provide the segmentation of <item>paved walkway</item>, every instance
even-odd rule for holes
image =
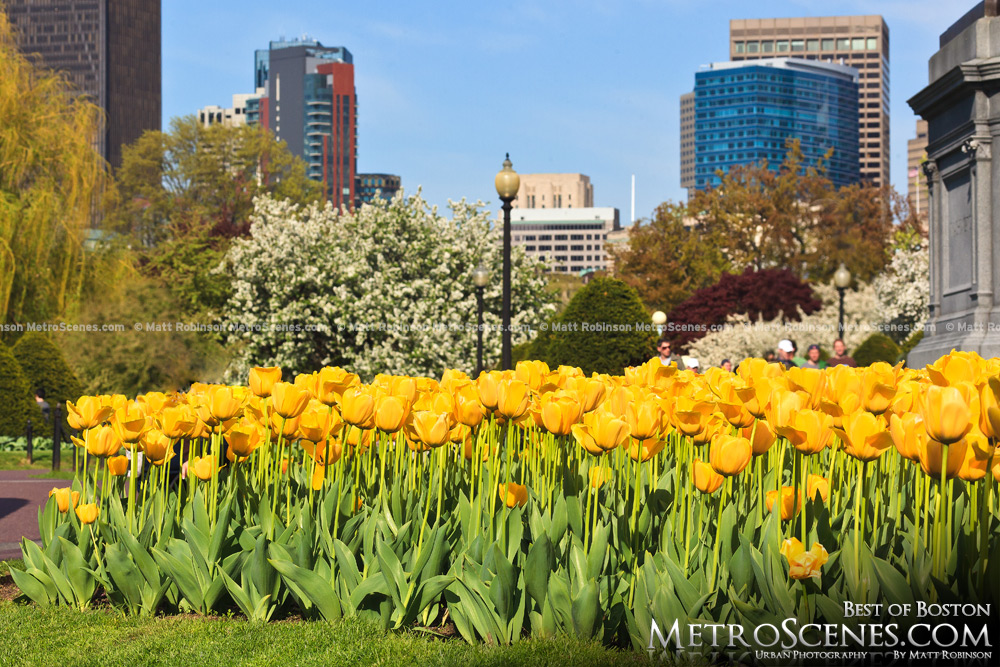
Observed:
[[[22,536],[37,541],[40,537],[38,522],[38,508],[45,505],[51,488],[69,486],[69,480],[49,479],[35,479],[30,476],[46,472],[43,470],[19,470],[15,471],[0,471],[0,560],[21,557],[20,543]]]

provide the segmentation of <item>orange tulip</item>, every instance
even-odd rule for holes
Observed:
[[[249,370],[248,385],[251,391],[254,395],[262,398],[266,398],[270,396],[274,385],[282,379],[282,371],[280,367],[254,367]]]
[[[807,407],[803,395],[797,392],[776,388],[772,392],[766,412],[767,421],[775,429],[790,426],[794,415]]]
[[[317,373],[317,398],[325,405],[330,406],[340,401],[343,394],[347,389],[360,383],[360,379],[356,374],[347,372],[343,369],[338,367],[324,367]]]
[[[645,462],[651,459],[663,449],[665,444],[663,440],[657,440],[648,439],[644,440],[633,440],[628,445],[629,456],[635,461],[641,462]]]
[[[504,377],[500,371],[484,371],[480,375],[476,382],[476,387],[479,395],[479,399],[483,406],[489,411],[494,411],[498,409],[499,391],[499,386]]]
[[[797,498],[793,487],[789,486],[782,486],[780,496],[780,508],[781,520],[786,521],[792,519],[799,511],[801,507],[802,496],[800,491]],[[768,491],[765,498],[768,512],[771,512],[776,500],[778,497],[778,490]]]
[[[991,471],[995,480],[1000,484],[1000,449],[995,451],[992,461],[991,467]]]
[[[117,456],[108,458],[106,462],[109,472],[113,476],[124,476],[128,471],[130,462],[127,456]]]
[[[574,437],[578,444],[591,454],[599,456],[620,446],[628,439],[629,435],[628,425],[609,411],[599,410],[585,414],[581,424],[574,424],[571,430]]]
[[[230,451],[236,456],[243,457],[248,457],[259,446],[262,436],[260,429],[257,426],[247,422],[237,425],[227,433],[226,437]]]
[[[750,440],[754,456],[759,456],[766,453],[773,446],[777,439],[769,424],[763,420],[757,420],[755,425],[748,426],[740,431],[741,436]]]
[[[895,376],[891,366],[883,362],[879,362],[864,370],[861,387],[862,401],[864,409],[876,415],[882,414],[889,408],[896,393]]]
[[[321,442],[326,440],[333,426],[339,418],[326,406],[316,400],[312,400],[306,409],[299,415],[297,432],[302,438],[314,442]]]
[[[605,483],[611,480],[612,476],[611,470],[601,467],[592,467],[589,472],[590,484],[592,488],[597,489],[601,487]]]
[[[72,505],[73,509],[77,506],[80,494],[78,491],[72,490],[68,487],[62,488],[53,488],[49,493],[50,498],[55,496],[58,509],[60,513],[67,513]]]
[[[972,429],[966,436],[964,440],[967,445],[962,465],[958,473],[959,478],[968,482],[975,482],[985,478],[989,471],[989,466],[994,453],[994,447],[986,436],[976,429]]]
[[[716,472],[712,466],[703,462],[696,457],[693,461],[692,472],[692,481],[695,487],[703,493],[712,494],[721,487],[725,479],[723,476]]]
[[[889,431],[896,449],[903,458],[913,461],[918,461],[920,448],[924,446],[928,439],[922,416],[913,412],[906,412],[901,415],[893,413],[889,419]]]
[[[159,430],[167,437],[175,439],[187,437],[194,431],[197,425],[198,419],[189,406],[183,404],[182,406],[168,407],[164,408],[157,416],[157,422],[159,426]]]
[[[724,434],[718,434],[711,440],[710,459],[711,468],[723,476],[735,476],[742,472],[749,464],[753,456],[752,446],[746,438]]]
[[[213,388],[209,395],[209,408],[213,417],[220,422],[224,422],[233,418],[240,414],[243,408],[244,401],[239,394],[243,391],[242,388],[238,390],[228,386],[218,386]]]
[[[312,396],[307,389],[289,382],[275,382],[271,390],[270,402],[275,412],[284,419],[292,419],[298,417],[306,408]]]
[[[149,429],[143,435],[141,440],[143,453],[148,460],[153,463],[161,463],[172,454],[172,440],[159,430],[155,429]]]
[[[458,422],[463,424],[472,428],[478,427],[485,417],[486,412],[479,399],[479,396],[474,385],[468,384],[456,391],[454,395],[455,411],[455,417]]]
[[[524,506],[528,499],[527,487],[512,482],[507,484],[499,484],[498,489],[499,497],[503,500],[508,508],[513,508],[516,506]]]
[[[715,406],[713,402],[702,400],[697,400],[684,396],[677,396],[674,412],[674,427],[683,435],[694,437],[706,430],[708,423],[714,412]]]
[[[194,456],[190,468],[191,472],[198,478],[203,481],[211,479],[213,475],[219,471],[218,462],[214,457],[210,456],[200,457]]]
[[[366,429],[374,428],[375,395],[371,386],[357,385],[344,390],[340,404],[342,418],[346,423]]]
[[[403,427],[409,415],[411,407],[409,401],[403,396],[379,394],[376,400],[374,415],[375,427],[387,433],[395,433]]]
[[[119,439],[126,445],[132,445],[138,442],[144,430],[148,428],[150,422],[140,404],[133,402],[117,410],[112,417],[111,425]]]
[[[75,512],[81,523],[85,525],[94,523],[98,518],[100,511],[98,505],[93,503],[77,506]]]

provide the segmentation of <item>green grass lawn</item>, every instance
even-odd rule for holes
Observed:
[[[610,650],[598,644],[566,637],[525,641],[510,647],[471,646],[458,638],[440,639],[422,632],[386,632],[376,625],[349,618],[335,623],[316,621],[281,621],[258,625],[238,618],[203,618],[192,616],[138,618],[103,608],[84,612],[65,607],[46,609],[33,605],[0,600],[0,665],[64,665],[106,667],[147,665],[196,666],[220,665],[277,666],[318,666],[361,665],[368,667],[399,665],[442,666],[461,665],[508,666],[577,665],[653,665],[645,653]],[[23,561],[0,561],[0,587],[10,586],[9,567],[23,568]]]
[[[35,451],[33,458],[33,462],[29,464],[23,451],[13,452],[0,452],[0,470],[22,470],[37,469],[41,471],[51,470],[52,452],[48,451]],[[61,472],[70,471],[68,478],[72,478],[74,448],[62,448],[61,457]]]
[[[527,641],[508,647],[472,646],[458,639],[438,639],[418,632],[386,632],[375,625],[348,618],[337,623],[288,621],[260,624],[234,619],[207,619],[191,617],[137,618],[106,610],[82,612],[67,608],[44,609],[31,605],[0,602],[0,665],[92,665],[101,667],[147,665],[278,665],[285,667],[292,665],[362,665],[369,667],[388,665],[487,665],[491,666],[548,665],[651,665],[645,653],[608,650],[597,644],[564,637]]]

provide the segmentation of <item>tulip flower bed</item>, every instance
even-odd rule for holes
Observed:
[[[282,382],[279,368],[252,369],[247,387],[195,385],[188,394],[84,397],[67,407],[86,461],[98,457],[105,465],[83,465],[71,488],[55,490],[40,517],[42,546],[23,542],[24,572],[11,572],[21,590],[39,605],[89,606],[100,588],[111,603],[136,616],[176,610],[208,615],[234,606],[255,622],[290,614],[327,619],[361,617],[389,629],[452,627],[466,641],[511,644],[523,638],[566,634],[646,650],[655,623],[665,630],[675,621],[745,626],[751,643],[755,626],[787,619],[852,625],[865,620],[845,618],[844,603],[893,603],[936,602],[995,603],[1000,584],[1000,463],[994,442],[1000,431],[1000,361],[955,352],[923,370],[877,365],[868,368],[792,369],[748,359],[732,374],[714,368],[701,376],[653,361],[617,376],[584,377],[577,369],[521,361],[514,372],[487,372],[475,379],[450,370],[440,379],[379,376],[369,385],[337,367]],[[152,465],[140,478],[134,463],[121,451],[141,452]],[[185,463],[187,477],[171,480],[171,456]]]

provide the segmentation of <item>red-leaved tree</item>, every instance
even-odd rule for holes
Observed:
[[[666,334],[671,340],[675,349],[685,349],[690,343],[703,337],[714,325],[724,325],[728,316],[745,313],[752,322],[777,318],[780,313],[785,321],[798,321],[800,317],[799,308],[807,315],[820,309],[822,304],[814,296],[811,287],[788,269],[766,269],[755,271],[749,266],[742,274],[724,273],[716,284],[696,291],[669,314]]]

